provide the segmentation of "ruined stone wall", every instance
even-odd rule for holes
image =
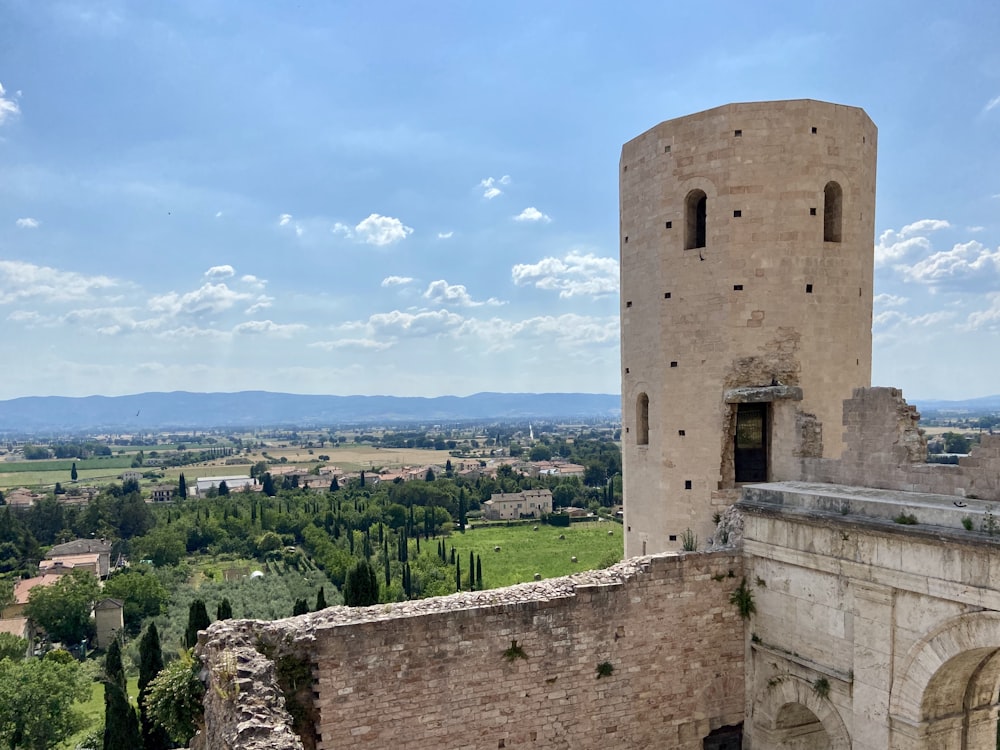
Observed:
[[[327,750],[365,746],[375,748],[564,748],[649,747],[699,750],[710,730],[742,722],[744,703],[744,623],[728,598],[743,576],[740,554],[730,550],[633,559],[608,569],[533,584],[369,608],[336,608],[276,622],[226,621],[213,624],[198,644],[209,680],[203,748],[249,748],[259,726],[277,722],[276,741],[286,737],[291,714],[306,720],[305,745]],[[280,684],[280,673],[298,672],[307,663],[312,675],[309,686]],[[218,677],[239,674],[239,690]],[[287,712],[273,696],[293,695]],[[287,743],[269,746],[289,750],[303,746]]]
[[[1000,435],[984,435],[968,457],[960,457],[958,465],[926,464],[926,440],[918,425],[920,414],[906,402],[899,388],[857,388],[852,398],[844,402],[843,419],[845,449],[840,460],[803,458],[799,479],[812,482],[824,482],[994,500],[1000,500]]]

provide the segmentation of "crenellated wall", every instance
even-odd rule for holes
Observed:
[[[357,609],[338,607],[276,622],[226,621],[215,623],[202,636],[197,650],[207,668],[206,729],[196,741],[205,748],[249,748],[263,726],[275,725],[272,748],[302,748],[288,734],[291,716],[299,717],[305,747],[336,748],[564,748],[650,747],[700,750],[711,731],[742,722],[744,706],[744,626],[729,597],[742,578],[741,554],[733,550],[634,558],[608,569],[509,588]],[[309,669],[308,685],[287,683],[305,667]],[[284,692],[288,711],[273,696]]]

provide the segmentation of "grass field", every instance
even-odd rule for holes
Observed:
[[[133,459],[127,456],[123,457],[96,458],[80,460],[64,459],[25,461],[8,461],[0,462],[0,473],[23,472],[45,472],[56,471],[69,473],[74,462],[79,470],[91,469],[100,470],[126,469],[130,467]]]
[[[546,579],[602,567],[612,561],[621,561],[623,552],[623,528],[618,522],[599,522],[575,523],[566,528],[538,524],[536,532],[533,525],[503,526],[482,526],[463,533],[454,533],[446,539],[447,549],[454,547],[462,562],[463,578],[467,577],[469,551],[481,557],[484,588],[495,588],[533,580],[536,572]],[[577,563],[572,562],[572,556],[577,556]]]
[[[85,716],[89,722],[87,728],[78,733],[60,746],[63,748],[70,749],[75,747],[96,725],[103,721],[105,710],[103,684],[96,681],[92,684],[90,698],[86,701],[75,705]],[[136,705],[138,693],[138,675],[127,678],[127,691],[132,703]]]
[[[308,449],[298,446],[285,448],[271,447],[266,449],[269,456],[275,459],[286,458],[291,463],[308,462],[317,459],[320,454],[329,456],[330,460],[324,464],[337,466],[347,471],[369,470],[373,467],[392,468],[399,468],[403,466],[419,466],[429,464],[444,464],[451,456],[447,450],[441,450],[410,448],[378,448],[366,445],[341,444],[336,447],[328,445],[323,448],[313,448],[313,453],[309,454]],[[255,452],[254,460],[266,460]]]

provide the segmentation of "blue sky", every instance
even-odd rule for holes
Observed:
[[[733,101],[812,98],[863,107],[879,127],[874,384],[900,386],[909,398],[957,398],[1000,393],[1000,6],[985,2],[606,3],[584,2],[289,3],[197,0],[151,2],[0,0],[0,358],[0,396],[118,394],[157,390],[233,391],[253,389],[328,394],[464,395],[480,391],[619,392],[617,167],[621,144],[661,121]]]

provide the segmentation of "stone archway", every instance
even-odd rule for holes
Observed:
[[[1000,689],[1000,612],[976,612],[955,617],[937,627],[912,647],[893,682],[890,704],[891,729],[894,748],[920,750],[924,748],[974,748],[994,746],[997,734],[998,696]]]
[[[754,710],[752,747],[757,748],[788,750],[849,750],[851,745],[850,737],[837,709],[829,699],[819,696],[810,684],[798,678],[788,677],[778,683],[773,683],[759,691]]]

